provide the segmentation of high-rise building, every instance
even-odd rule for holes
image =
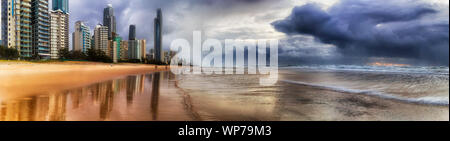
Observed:
[[[169,62],[170,56],[170,52],[168,51],[163,51],[163,58],[164,56],[163,63],[164,63],[168,64]]]
[[[33,50],[32,45],[32,19],[31,21],[32,15],[32,9],[31,0],[2,0],[2,36],[3,44],[9,48],[16,48],[19,52],[21,57],[32,57]]]
[[[114,38],[116,31],[116,20],[114,14],[114,10],[112,6],[112,4],[108,4],[108,6],[104,9],[103,18],[103,25],[108,27],[109,33],[108,32],[108,37],[110,40],[114,39]]]
[[[95,37],[93,34],[91,37],[91,48],[94,48],[94,50],[96,45],[95,42]],[[95,30],[94,31],[95,33]]]
[[[70,49],[69,48],[69,14],[65,13],[62,11],[58,9],[58,10],[50,12],[51,21],[50,32],[51,37],[50,40],[50,46],[51,50],[50,55],[51,53],[51,59],[58,59],[58,53],[59,49],[64,48]]]
[[[55,10],[60,10],[66,14],[70,13],[69,12],[69,4],[68,0],[53,0],[52,3],[52,10],[57,11]]]
[[[77,21],[75,24],[75,32],[73,32],[73,50],[78,51],[87,52],[87,50],[91,48],[91,44],[90,43],[91,41],[90,28],[80,21]]]
[[[154,49],[150,49],[149,52],[147,59],[153,60],[154,58]]]
[[[159,9],[157,11],[157,16],[154,20],[154,47],[155,55],[154,57],[155,61],[160,62],[162,62],[164,56],[162,54],[162,30],[163,22],[162,15],[162,11],[163,10]]]
[[[117,63],[120,59],[121,61],[120,55],[121,57],[120,51],[121,53],[121,46],[122,38],[120,37],[115,37],[114,40],[110,40],[108,44],[109,48],[110,56],[113,60],[114,63]]]
[[[96,26],[94,32],[94,38],[95,46],[94,48],[102,51],[106,54],[108,54],[108,27],[99,24],[99,25]]]
[[[129,40],[136,40],[136,25],[130,25],[129,30]]]
[[[32,18],[32,40],[33,54],[38,55],[42,58],[46,59],[50,59],[50,18],[48,4],[48,0],[31,0],[31,6],[32,10],[31,14]]]
[[[2,45],[9,48],[15,48],[16,46],[15,33],[16,35],[15,16],[16,18],[15,11],[15,7],[20,7],[20,5],[14,5],[14,0],[2,0],[2,8],[1,17],[2,25],[1,23],[2,33]]]
[[[122,42],[121,40],[120,47],[120,59],[125,60],[129,59],[128,58],[128,41],[123,40]]]
[[[141,47],[141,41],[139,40],[129,40],[128,43],[128,59],[135,60],[140,60],[142,59],[141,54],[142,56],[141,50],[142,52]]]
[[[143,59],[146,59],[147,55],[146,57],[146,40],[144,39],[140,40],[139,39],[140,45],[140,49],[141,49],[140,53],[141,53],[140,57]]]

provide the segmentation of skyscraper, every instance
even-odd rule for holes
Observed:
[[[136,25],[130,25],[129,30],[129,40],[136,40]]]
[[[159,9],[157,11],[157,16],[154,20],[154,45],[155,57],[155,61],[160,62],[162,62],[163,58],[162,53],[162,30],[163,22],[162,15],[162,11],[163,10]]]
[[[3,44],[9,48],[16,48],[19,52],[21,57],[32,57],[33,50],[32,47],[32,22],[31,17],[32,19],[31,0],[2,0],[2,38]]]
[[[77,51],[81,51],[86,53],[89,48],[91,48],[91,44],[90,43],[91,41],[90,28],[80,21],[77,21],[75,24],[75,32],[73,32],[73,50]]]
[[[70,13],[69,12],[69,5],[68,0],[53,0],[52,3],[52,10],[57,11],[55,10],[60,10],[66,14]]]
[[[31,0],[31,5],[32,11],[31,9],[32,23],[32,40],[33,54],[38,55],[42,58],[46,59],[50,59],[50,17],[48,7],[48,0]]]
[[[95,46],[94,48],[102,51],[106,54],[108,54],[108,27],[99,24],[99,25],[96,26],[94,32],[94,36]]]
[[[62,11],[58,9],[58,10],[50,12],[51,21],[50,32],[51,37],[50,41],[51,55],[51,59],[58,59],[58,53],[59,49],[64,48],[69,48],[69,14],[65,13]]]
[[[114,10],[111,4],[107,4],[109,5],[104,9],[103,18],[103,25],[108,27],[109,32],[108,35],[109,40],[113,40],[114,37],[113,37],[116,32],[116,20],[114,14]]]

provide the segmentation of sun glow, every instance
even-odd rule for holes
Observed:
[[[409,66],[411,65],[405,64],[399,64],[387,63],[379,62],[376,62],[368,64],[371,66],[378,66],[393,67],[402,67]]]

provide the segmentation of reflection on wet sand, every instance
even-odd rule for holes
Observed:
[[[143,120],[141,121],[154,120],[191,120],[190,114],[185,112],[182,101],[182,97],[174,86],[174,82],[166,79],[174,78],[173,74],[166,72],[161,73],[156,73],[143,75],[129,76],[92,85],[77,89],[57,93],[39,94],[29,97],[0,101],[0,121],[92,121]],[[164,86],[167,89],[159,89]]]
[[[25,98],[18,99],[5,102],[1,102],[0,115],[0,121],[60,121],[65,120],[65,115],[64,117],[66,111],[64,107],[65,107],[66,103],[66,94],[62,94],[58,95],[50,94],[52,95],[42,95]]]
[[[156,115],[158,108],[159,95],[160,87],[160,73],[158,72],[153,74],[153,84],[151,96],[151,112],[153,115],[153,120],[156,120],[157,118],[157,113]]]

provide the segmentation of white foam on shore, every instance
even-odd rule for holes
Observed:
[[[449,104],[449,98],[447,97],[427,97],[413,98],[409,98],[398,96],[391,94],[375,91],[362,90],[343,88],[344,87],[329,86],[317,84],[314,84],[303,82],[288,80],[280,80],[280,81],[293,84],[303,85],[318,88],[330,90],[339,92],[357,94],[361,94],[369,96],[377,97],[379,98],[392,100],[410,103],[422,104],[431,105],[444,106],[448,106]]]

